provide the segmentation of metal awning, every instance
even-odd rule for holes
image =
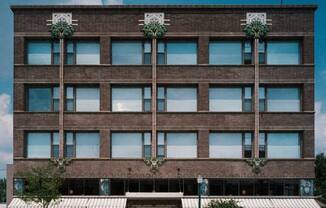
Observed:
[[[228,200],[232,199],[238,202],[239,205],[244,208],[320,208],[320,205],[316,202],[315,198],[309,197],[311,198],[289,197],[262,197],[256,196],[254,197],[202,197],[202,201],[201,206],[204,207],[212,200]],[[198,208],[198,197],[182,197],[182,208]]]
[[[49,208],[104,208],[108,208],[106,207],[115,208],[124,208],[126,207],[127,199],[126,197],[110,197],[104,196],[106,197],[96,196],[72,196],[66,197],[64,196],[54,203],[50,204]],[[31,202],[32,203],[27,203],[21,199],[19,198],[14,198],[11,202],[8,207],[11,208],[41,208],[41,205]]]

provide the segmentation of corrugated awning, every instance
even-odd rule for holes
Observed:
[[[277,198],[267,197],[263,198],[263,197],[227,197],[202,197],[202,201],[201,206],[203,207],[207,206],[210,201],[215,200],[228,200],[232,199],[238,202],[239,205],[244,208],[320,208],[320,206],[316,201],[314,198],[307,198],[289,197],[285,198],[281,197]],[[198,208],[198,197],[186,197],[182,198],[182,207],[185,208]]]
[[[62,197],[57,201],[55,203],[51,203],[49,207],[50,208],[104,208],[108,208],[106,207],[115,208],[124,208],[126,207],[127,199],[126,197],[99,197],[95,196],[89,197],[88,196],[78,197],[68,196],[70,197]],[[19,198],[14,198],[11,202],[8,207],[11,208],[41,208],[41,205],[32,202],[28,203]]]

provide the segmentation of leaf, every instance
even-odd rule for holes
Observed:
[[[257,21],[252,21],[251,23],[246,25],[244,29],[244,33],[245,32],[247,37],[254,38],[256,38],[261,39],[265,37],[269,31],[269,29],[267,25],[262,23],[261,21],[255,20]]]
[[[167,28],[165,27],[166,26],[157,22],[151,22],[149,23],[144,25],[143,29],[142,30],[146,38],[162,38],[165,34],[167,32]]]
[[[50,30],[52,38],[56,38],[59,39],[64,38],[68,38],[72,36],[75,31],[74,27],[70,24],[64,21],[60,21],[55,24],[51,25]]]

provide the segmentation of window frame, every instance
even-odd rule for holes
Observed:
[[[113,159],[119,159],[117,160],[124,159],[126,160],[131,159],[148,159],[148,157],[145,157],[145,134],[148,133],[150,134],[150,139],[151,145],[150,143],[151,149],[151,158],[152,156],[152,150],[153,144],[152,133],[149,129],[149,131],[112,131],[110,134],[110,158]],[[113,157],[112,154],[113,145],[112,144],[112,134],[114,134],[115,133],[121,133],[119,134],[127,133],[134,133],[141,134],[141,145],[142,151],[141,149],[142,154],[141,157]]]
[[[58,100],[60,103],[60,89],[58,85],[27,85],[25,88],[25,111],[28,112],[35,112],[33,113],[42,112],[59,112],[59,108],[58,107],[58,111],[55,111],[54,106],[55,100]],[[51,104],[50,111],[30,111],[29,108],[30,103],[29,96],[29,90],[35,88],[33,89],[42,88],[50,88],[51,92]],[[54,98],[54,88],[58,88],[59,92],[59,98]]]
[[[46,159],[57,158],[55,157],[54,156],[54,150],[53,146],[54,137],[54,133],[58,133],[59,135],[59,131],[37,131],[31,130],[33,131],[28,131],[24,132],[24,158],[29,159]],[[50,135],[50,158],[43,158],[45,157],[40,158],[28,157],[28,134],[31,133],[49,133]],[[59,137],[59,149],[60,147],[60,135]],[[59,157],[60,155],[60,148],[59,150]]]
[[[150,45],[151,50],[150,55],[151,58],[153,51],[152,41],[149,39],[125,39],[115,38],[111,40],[110,45],[110,64],[114,66],[116,66],[123,65],[121,66],[128,65],[151,65],[152,63],[152,59],[150,58],[150,63],[145,63],[145,43],[149,43]],[[120,42],[140,42],[142,46],[142,52],[141,57],[142,63],[140,64],[113,64],[113,44],[115,41]]]
[[[228,38],[230,39],[218,38],[210,38],[208,43],[208,47],[209,48],[211,43],[218,42],[240,42],[241,44],[241,63],[239,64],[212,64],[210,58],[210,51],[208,48],[208,63],[210,65],[217,65],[221,66],[225,65],[229,66],[228,65],[232,66],[233,65],[253,65],[254,63],[254,42],[249,39],[236,39]],[[251,63],[245,64],[245,46],[246,42],[250,42],[251,50]]]
[[[272,160],[286,159],[290,160],[297,159],[303,159],[303,132],[301,131],[262,131],[258,133],[261,133],[265,135],[265,159],[274,159]],[[270,134],[271,133],[297,133],[298,135],[299,152],[299,157],[297,158],[269,158],[268,155],[268,134]]]
[[[158,113],[167,112],[176,112],[174,113],[182,112],[186,112],[193,113],[198,112],[199,104],[198,100],[199,91],[198,86],[196,83],[195,85],[189,84],[184,85],[176,84],[166,84],[160,85],[161,84],[157,85],[157,91],[156,104],[156,108]],[[196,101],[197,105],[196,106],[196,110],[194,111],[167,111],[167,88],[195,88],[196,90]],[[158,98],[158,88],[163,88],[164,92],[164,98]],[[164,110],[162,111],[160,111],[158,107],[159,103],[158,100],[164,100]]]
[[[97,84],[88,84],[84,85],[76,84],[78,85],[70,84],[66,84],[64,87],[64,112],[70,113],[73,112],[95,112],[93,113],[100,112],[101,110],[101,90],[99,85]],[[76,89],[79,88],[94,88],[98,89],[99,95],[99,110],[97,111],[78,111],[76,110],[77,104],[76,106],[77,101],[77,97]],[[70,112],[67,108],[67,90],[68,88],[72,88],[73,90],[73,98],[68,98],[72,100],[73,100],[73,110],[71,111]]]
[[[229,85],[211,84],[213,85],[209,85],[208,92],[208,108],[210,105],[210,89],[223,88],[241,88],[241,109],[242,107],[241,111],[212,111],[209,107],[208,112],[219,113],[235,112],[240,113],[247,113],[254,112],[254,86],[250,85]],[[246,101],[245,94],[245,88],[251,88],[251,110],[249,111],[245,111],[245,99]]]
[[[185,159],[199,159],[199,155],[198,146],[199,142],[198,133],[197,131],[162,131],[158,130],[156,135],[156,157],[158,157],[164,159],[170,159],[174,160]],[[169,133],[195,133],[196,135],[196,157],[192,158],[171,158],[167,157],[167,134]],[[159,133],[163,133],[164,138],[164,157],[159,157],[158,155],[158,151],[157,151],[159,144],[158,146],[158,135]],[[163,145],[159,145],[161,146],[163,146]]]
[[[69,131],[64,131],[64,156],[67,157],[67,150],[66,145],[67,147],[66,140],[67,140],[66,137],[67,133],[72,133],[73,137],[73,157],[69,157],[67,158],[76,159],[96,159],[101,158],[101,138],[100,131],[96,131],[90,130],[91,131],[77,130],[67,130]],[[76,134],[78,133],[95,133],[99,134],[99,157],[93,158],[76,157],[77,143]]]
[[[262,88],[264,88],[265,99],[264,100],[264,111],[260,111],[260,113],[279,113],[277,112],[286,113],[293,113],[298,112],[296,113],[303,112],[303,91],[302,86],[298,85],[263,85],[259,87]],[[297,111],[278,111],[272,112],[268,110],[268,101],[269,97],[268,93],[268,89],[276,89],[274,88],[285,89],[297,89],[299,94],[298,98],[300,103],[299,106],[299,110]],[[260,100],[261,100],[260,96],[259,99]]]
[[[109,111],[117,113],[126,113],[130,112],[134,113],[141,112],[145,112],[145,113],[152,112],[152,86],[150,85],[140,84],[142,85],[129,85],[121,84],[123,85],[117,84],[112,84],[110,88],[110,102]],[[141,88],[142,93],[141,94],[142,103],[142,107],[141,111],[113,111],[113,107],[112,103],[113,99],[112,97],[113,93],[113,88],[127,89],[130,88]],[[145,100],[150,100],[146,98],[145,97],[145,88],[150,88],[150,96],[151,94],[150,103],[150,109],[147,111],[146,112],[145,106]]]
[[[48,39],[44,38],[28,38],[25,42],[24,46],[25,48],[24,63],[27,65],[59,65],[60,63],[55,64],[54,61],[54,45],[58,43],[60,48],[60,44],[59,41],[55,40]],[[51,59],[50,64],[32,64],[28,63],[28,55],[29,53],[28,48],[28,44],[31,42],[46,42],[51,44],[50,49],[50,57]]]
[[[211,159],[249,159],[254,157],[254,132],[250,131],[211,131],[209,132],[208,143],[208,158]],[[228,133],[241,134],[241,156],[243,157],[239,158],[234,158],[216,157],[210,157],[210,150],[209,152],[210,146],[210,134],[218,134],[220,133]],[[251,136],[251,157],[245,157],[245,136],[248,132]]]
[[[162,64],[157,63],[157,65],[169,65],[173,66],[184,65],[198,65],[199,59],[198,51],[199,47],[198,43],[198,39],[194,38],[190,38],[192,39],[162,39],[157,41],[156,46],[157,49],[156,54],[156,59],[158,63],[158,45],[159,43],[163,43],[164,47],[164,63]],[[196,45],[196,64],[167,64],[167,44],[169,43],[195,43]]]
[[[64,47],[64,64],[67,65],[89,65],[87,64],[77,64],[77,43],[88,42],[96,42],[99,46],[99,64],[88,64],[91,65],[97,65],[101,64],[101,44],[99,39],[97,38],[91,38],[89,39],[70,39],[65,42]],[[73,45],[73,62],[72,64],[68,64],[67,62],[68,58],[68,51],[67,53],[68,47],[68,43],[72,43]]]

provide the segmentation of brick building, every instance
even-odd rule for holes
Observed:
[[[23,179],[16,177],[17,172],[48,162],[50,158],[71,158],[71,163],[66,166],[66,177],[61,191],[63,195],[101,195],[118,196],[141,193],[172,193],[181,192],[185,196],[197,196],[197,178],[200,174],[205,180],[207,189],[204,194],[211,196],[296,196],[311,195],[314,176],[314,13],[317,7],[313,5],[198,6],[173,5],[167,6],[12,6],[14,17],[14,163],[8,167],[8,202],[12,199],[14,190],[23,186]],[[264,13],[272,24],[267,37],[260,41],[258,49],[259,65],[259,76],[255,78],[254,49],[253,40],[247,38],[243,30],[242,20],[246,20],[248,14]],[[77,22],[76,31],[72,37],[64,41],[64,64],[60,66],[60,46],[58,41],[51,39],[47,22],[53,18],[53,13],[70,13]],[[144,14],[163,13],[168,30],[164,37],[157,40],[155,51],[151,39],[146,39],[141,31]],[[163,161],[155,173],[144,161],[155,157]],[[258,166],[257,172],[250,163],[254,157],[265,163]],[[177,199],[155,202],[159,204],[179,203]],[[127,200],[129,206],[145,201]],[[254,87],[259,84],[259,93]]]

